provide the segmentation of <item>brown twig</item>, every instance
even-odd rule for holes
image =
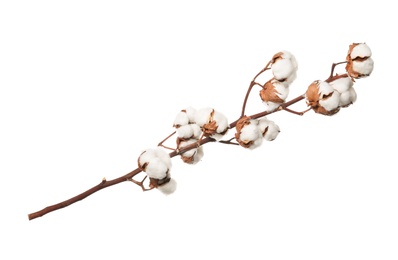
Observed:
[[[336,66],[342,64],[347,63],[347,61],[342,61],[344,62],[333,63],[331,68],[331,72],[329,78],[324,81],[329,82],[333,81],[334,76],[333,78],[333,76],[334,70]]]
[[[259,72],[255,76],[252,80],[249,86],[245,96],[242,108],[241,116],[242,118],[245,114],[245,112],[247,101],[253,87],[253,86],[258,85],[262,87],[263,87],[262,85],[256,82],[257,77],[261,75],[264,72],[269,69],[269,64],[270,66],[271,62],[270,60],[265,67]]]
[[[103,189],[125,181],[129,179],[130,179],[142,171],[138,168],[125,175],[115,179],[108,181],[104,178],[99,184],[84,192],[76,196],[64,201],[45,208],[39,211],[29,214],[28,215],[29,220],[31,220],[42,216],[53,211],[66,207],[87,197],[98,191]]]

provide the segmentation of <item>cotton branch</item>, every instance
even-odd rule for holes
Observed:
[[[138,168],[118,178],[108,181],[104,178],[100,183],[82,193],[62,202],[47,207],[41,210],[27,215],[30,221],[53,211],[66,207],[87,197],[100,190],[125,181],[129,181],[141,187],[144,192],[156,188],[166,194],[174,192],[176,186],[170,175],[171,158],[179,155],[185,163],[195,164],[203,155],[202,146],[211,142],[232,145],[239,145],[245,148],[253,149],[261,145],[263,139],[270,141],[274,140],[279,133],[279,127],[272,121],[268,120],[266,116],[275,112],[284,111],[301,115],[312,109],[315,113],[331,116],[355,102],[357,96],[353,86],[356,79],[367,77],[371,74],[373,67],[370,48],[364,43],[355,43],[351,45],[345,62],[333,63],[329,77],[325,80],[315,80],[308,87],[305,93],[289,101],[285,101],[289,92],[289,85],[296,79],[297,63],[294,56],[287,51],[276,53],[263,69],[257,74],[250,83],[243,102],[241,114],[238,119],[229,124],[225,116],[211,108],[205,108],[197,111],[192,108],[183,109],[177,116],[173,126],[177,130],[158,143],[158,147],[163,147],[172,150],[169,154],[163,149],[149,149],[144,151],[138,159]],[[244,115],[249,95],[255,85],[261,86],[260,97],[267,108],[266,110],[249,116]],[[297,112],[288,108],[292,105],[305,99],[309,109],[302,112]],[[258,76],[267,71],[271,69],[273,78],[263,84],[256,82]],[[177,135],[176,142],[176,148],[165,146],[164,143],[175,134]],[[335,67],[340,64],[345,64],[346,73],[333,75]],[[234,127],[236,131],[234,137],[226,140],[221,140],[228,131]],[[144,171],[146,175],[140,182],[132,178]],[[143,184],[149,180],[149,186]]]

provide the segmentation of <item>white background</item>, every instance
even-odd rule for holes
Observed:
[[[231,259],[398,259],[398,191],[396,105],[396,15],[388,1],[341,1],[310,3],[298,1],[197,1],[92,1],[1,1],[0,6],[0,136],[1,212],[0,217],[1,259]],[[278,138],[252,151],[239,147],[216,144],[206,144],[203,160],[195,166],[184,165],[179,158],[173,158],[172,176],[179,182],[176,194],[165,196],[157,191],[143,192],[132,183],[123,183],[100,191],[81,201],[32,221],[26,215],[72,197],[99,183],[104,176],[109,180],[123,175],[136,168],[136,159],[143,149],[152,147],[173,131],[172,123],[177,112],[189,106],[197,108],[211,106],[225,114],[231,122],[239,116],[244,96],[252,78],[277,51],[288,50],[295,55],[299,63],[298,78],[291,86],[290,99],[302,94],[313,80],[328,78],[332,62],[344,61],[349,45],[354,42],[365,42],[372,48],[375,65],[372,76],[356,81],[357,103],[330,118],[310,112],[302,117],[281,111],[268,117],[282,128]],[[248,106],[248,114],[262,111],[263,107],[255,88]],[[302,101],[293,108],[303,110],[307,107]]]

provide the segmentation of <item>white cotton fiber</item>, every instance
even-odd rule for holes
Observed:
[[[324,99],[320,99],[319,104],[323,107],[328,111],[331,111],[339,107],[340,99],[340,93],[336,91],[333,91],[333,94],[330,96]]]
[[[329,83],[332,87],[340,93],[346,92],[347,91],[352,87],[354,83],[350,77],[341,77],[343,78],[339,78]]]
[[[178,137],[183,138],[185,139],[190,138],[194,135],[194,131],[191,125],[192,124],[186,124],[188,125],[181,126],[176,130],[177,134]]]
[[[171,177],[170,181],[164,184],[157,187],[158,190],[162,192],[162,193],[166,195],[170,195],[170,194],[174,193],[177,187],[177,182],[172,178]]]
[[[197,110],[194,115],[194,122],[201,127],[209,122],[210,116],[213,110],[212,108],[203,108],[198,110]]]
[[[148,176],[152,178],[158,179],[162,179],[166,177],[168,170],[169,170],[165,163],[160,159],[158,158],[154,158],[148,163],[146,168],[145,171]]]
[[[172,164],[171,163],[171,159],[169,154],[163,149],[159,147],[157,147],[157,149],[155,151],[157,156],[167,167],[168,168],[170,169]]]
[[[371,50],[368,45],[364,43],[357,44],[352,50],[350,55],[352,60],[353,59],[360,57],[361,58],[370,57],[372,54]]]
[[[353,67],[354,71],[355,71],[363,75],[369,75],[372,73],[374,65],[374,60],[373,62],[372,58],[369,58],[363,61],[353,61]]]
[[[187,114],[187,113],[180,111],[176,116],[174,121],[173,126],[177,127],[181,126],[186,125],[189,123],[189,118]]]

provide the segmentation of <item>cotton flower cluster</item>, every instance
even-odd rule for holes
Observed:
[[[295,80],[298,67],[297,62],[295,58],[291,53],[287,51],[283,51],[275,54],[270,62],[272,71],[274,77],[270,80],[264,84],[263,88],[260,92],[260,96],[267,108],[267,111],[272,111],[278,108],[286,99],[289,93],[289,85]]]
[[[148,149],[142,152],[138,159],[138,167],[144,171],[150,179],[149,188],[156,188],[165,194],[169,194],[173,193],[176,189],[176,184],[175,180],[170,177],[171,161],[169,154],[159,147],[155,149]]]
[[[260,119],[252,119],[249,117],[245,116],[238,120],[236,126],[236,130],[235,137],[237,141],[242,147],[252,149],[259,147],[262,143],[263,139],[270,141],[274,140],[280,132],[279,126],[274,123],[273,121],[269,120],[265,117]]]
[[[354,84],[354,79],[358,79],[370,75],[373,69],[373,61],[371,58],[371,50],[365,43],[355,43],[350,45],[347,57],[346,74],[336,74],[325,81],[317,80],[310,84],[306,92],[307,105],[311,107],[316,112],[325,115],[334,115],[342,108],[348,107],[356,101],[357,95],[353,86]]]
[[[179,112],[175,118],[173,126],[176,128],[177,136],[176,143],[177,141],[177,149],[181,149],[191,144],[197,143],[202,135],[202,131],[200,126],[195,123],[195,117],[196,111],[193,107],[189,107]],[[193,148],[181,154],[181,159],[186,163],[191,164],[195,164],[200,161],[204,154],[203,151],[203,146],[198,146],[200,147]]]
[[[347,72],[352,78],[357,79],[368,76],[372,73],[374,65],[374,61],[371,57],[372,53],[370,47],[365,43],[354,43],[349,46],[349,50],[346,59],[347,62],[346,67]]]

